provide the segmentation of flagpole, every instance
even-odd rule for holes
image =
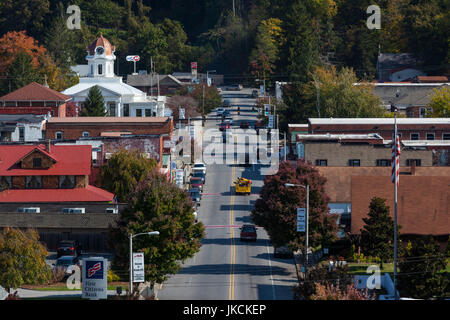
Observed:
[[[395,146],[395,169],[394,192],[394,200],[395,204],[394,217],[394,299],[398,301],[397,290],[397,212],[398,190],[398,181],[399,177],[398,175],[399,165],[397,141],[397,134],[398,136],[396,118],[397,113],[395,108],[394,113],[394,139],[392,142]]]

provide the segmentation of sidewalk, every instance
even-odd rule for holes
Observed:
[[[81,298],[82,292],[81,290],[59,291],[45,291],[26,289],[19,288],[17,289],[11,289],[11,294],[17,291],[18,296],[21,298],[49,298],[54,297],[75,298]],[[116,295],[116,290],[107,290],[108,296],[112,296]]]

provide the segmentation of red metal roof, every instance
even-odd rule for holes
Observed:
[[[0,176],[20,176],[43,175],[89,175],[91,171],[92,145],[51,145],[49,153],[46,149],[44,145],[2,145],[0,148]],[[36,149],[44,154],[56,160],[56,163],[48,169],[21,169],[16,163],[30,153]]]
[[[0,101],[67,101],[71,99],[71,97],[54,90],[46,87],[35,82],[33,82],[8,94],[2,97],[0,97]]]
[[[0,193],[0,203],[10,203],[14,202],[25,203],[70,202],[108,202],[113,201],[114,194],[99,188],[90,185],[85,188],[65,189],[14,189],[6,190]]]

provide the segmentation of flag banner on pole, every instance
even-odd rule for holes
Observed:
[[[392,174],[391,179],[392,183],[397,183],[397,187],[399,184],[399,157],[401,152],[400,151],[400,139],[398,134],[396,134],[395,138],[396,139],[392,141]]]

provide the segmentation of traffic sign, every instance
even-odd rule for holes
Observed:
[[[268,128],[272,128],[270,129],[274,128],[274,115],[269,115]]]

